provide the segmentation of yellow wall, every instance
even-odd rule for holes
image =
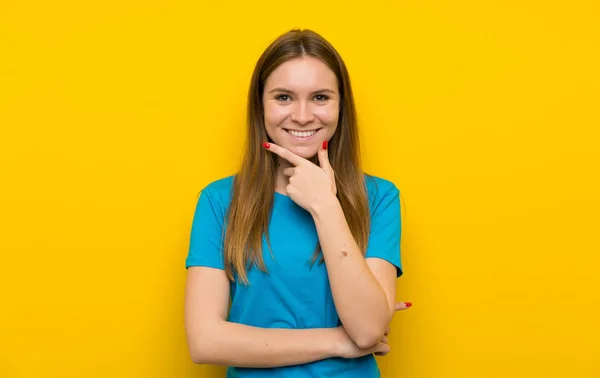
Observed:
[[[384,377],[432,378],[461,377],[600,377],[599,181],[600,7],[597,2],[497,1],[458,1],[444,2],[366,2],[360,6],[341,1],[307,3],[274,1],[251,5],[193,1],[161,2],[131,1],[79,2],[3,1],[0,6],[0,378],[141,377],[216,377],[224,370],[194,366],[188,359],[182,320],[184,269],[190,223],[197,193],[206,183],[234,172],[243,138],[245,96],[253,63],[276,35],[296,26],[312,28],[326,36],[342,53],[351,71],[361,120],[366,171],[391,179],[401,188],[406,206],[403,243],[405,274],[398,283],[398,299],[412,301],[415,307],[397,315],[392,325],[392,354],[379,360]]]

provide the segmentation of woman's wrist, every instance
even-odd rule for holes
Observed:
[[[331,195],[325,196],[313,202],[309,209],[310,214],[314,217],[320,216],[325,213],[329,213],[337,208],[341,209],[341,205],[337,197],[332,193]]]
[[[347,336],[342,326],[337,327],[328,329],[328,335],[326,343],[327,352],[330,358],[339,357],[343,357],[344,344],[347,340]]]

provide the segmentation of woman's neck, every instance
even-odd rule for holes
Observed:
[[[282,194],[287,195],[286,188],[289,183],[289,177],[284,175],[283,170],[287,168],[293,167],[293,165],[286,160],[278,156],[277,163],[277,167],[275,181],[275,191]],[[315,158],[310,159],[313,163],[318,164],[318,156],[313,157]]]
[[[278,156],[277,163],[277,167],[275,177],[275,191],[282,194],[287,195],[286,188],[289,183],[289,178],[283,174],[283,170],[286,168],[293,167],[290,163],[283,159]]]

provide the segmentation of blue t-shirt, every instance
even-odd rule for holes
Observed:
[[[316,328],[333,328],[341,324],[334,304],[325,263],[316,262],[311,264],[318,237],[312,216],[288,197],[276,192],[272,212],[269,233],[273,255],[271,255],[263,236],[263,256],[268,274],[254,267],[247,272],[250,285],[246,286],[240,282],[232,282],[230,290],[231,304],[228,321],[257,327],[301,329]],[[202,191],[196,208],[191,231],[190,247],[186,262],[186,269],[191,266],[201,266],[224,269],[222,229],[231,199],[233,176],[209,183]],[[401,221],[398,189],[389,181],[365,174],[370,206],[371,227],[366,256],[387,260],[397,268],[397,277],[402,274],[400,254]],[[285,378],[322,377],[363,378],[380,377],[379,370],[373,354],[355,359],[331,358],[306,364],[266,369],[228,367],[227,377],[272,377]]]

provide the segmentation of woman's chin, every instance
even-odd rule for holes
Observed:
[[[316,156],[319,149],[315,146],[290,146],[286,148],[296,155],[309,160]]]

